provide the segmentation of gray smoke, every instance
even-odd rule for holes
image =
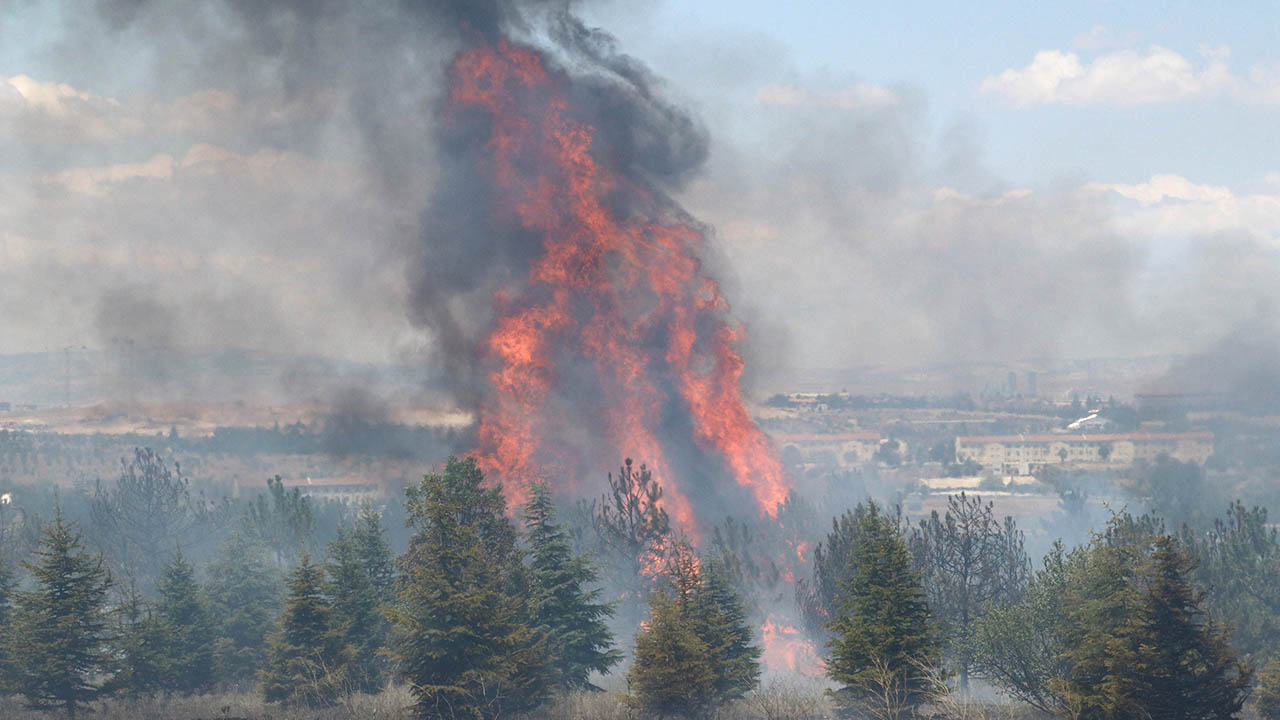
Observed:
[[[141,0],[101,0],[91,10],[35,0],[0,2],[0,31],[20,44],[24,65],[3,70],[67,88],[53,103],[35,103],[0,81],[0,259],[0,300],[6,309],[0,353],[149,339],[157,308],[170,319],[166,341],[192,351],[233,348],[428,367],[435,385],[464,388],[464,405],[477,393],[470,351],[490,316],[492,288],[518,281],[536,243],[492,233],[481,180],[466,158],[484,128],[440,130],[436,115],[443,67],[457,49],[501,33],[548,50],[554,67],[573,76],[574,105],[614,151],[610,162],[662,199],[671,195],[719,232],[707,261],[752,331],[749,368],[777,388],[797,368],[1038,357],[1196,353],[1273,302],[1276,260],[1264,237],[1193,238],[1176,258],[1115,230],[1113,206],[1069,177],[1020,193],[984,168],[981,130],[964,120],[937,134],[925,99],[907,85],[863,103],[837,94],[859,80],[801,72],[769,38],[706,37],[690,29],[646,28],[646,12],[620,4],[577,5],[569,2],[222,2],[175,5]],[[619,29],[655,70],[618,51],[619,43],[593,24]],[[768,86],[815,90],[763,100]],[[120,292],[147,302],[119,305]]]

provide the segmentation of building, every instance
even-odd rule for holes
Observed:
[[[806,462],[828,465],[834,460],[834,464],[842,467],[870,462],[884,440],[879,433],[864,432],[816,434],[778,434],[773,437],[779,448],[794,447]],[[899,453],[905,453],[905,443],[900,448]]]
[[[973,460],[985,468],[1010,473],[1029,474],[1033,467],[1063,463],[1087,463],[1111,465],[1130,465],[1137,461],[1151,461],[1163,454],[1181,461],[1203,464],[1213,452],[1214,434],[1208,431],[1180,433],[1097,433],[990,436],[962,436],[956,438],[956,456],[958,461]]]
[[[383,495],[381,484],[374,480],[358,477],[312,478],[308,477],[301,479],[287,479],[282,481],[283,488],[287,490],[298,489],[300,493],[317,500],[335,500],[357,505],[365,500],[374,501],[379,500]]]

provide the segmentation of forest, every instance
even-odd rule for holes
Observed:
[[[252,497],[214,498],[192,488],[181,467],[149,449],[137,449],[114,480],[71,493],[16,487],[0,503],[0,692],[0,708],[13,717],[157,717],[684,718],[1280,717],[1280,541],[1265,509],[1232,503],[1217,517],[1187,504],[1162,506],[1167,517],[1118,510],[1080,544],[1053,543],[1041,559],[1028,557],[1025,532],[976,495],[950,495],[945,511],[910,521],[897,508],[868,498],[827,519],[795,494],[772,517],[728,518],[700,538],[679,529],[664,509],[662,488],[648,469],[629,460],[605,478],[596,500],[561,504],[546,485],[533,485],[515,504],[468,458],[454,458],[383,505],[317,502],[273,477]],[[1195,467],[1166,460],[1160,478],[1185,485]]]

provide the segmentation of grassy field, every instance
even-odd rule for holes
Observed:
[[[265,705],[257,694],[240,693],[134,700],[113,699],[93,704],[91,712],[80,715],[98,720],[412,720],[412,715],[407,709],[413,699],[404,687],[394,687],[376,696],[356,695],[343,704],[332,708],[314,710]],[[778,681],[766,684],[745,698],[719,710],[713,720],[824,720],[836,717],[834,709],[820,686]],[[523,720],[649,720],[647,716],[630,705],[625,695],[615,692],[569,694],[559,697]],[[1024,708],[949,703],[932,709],[931,716],[937,720],[1031,720],[1042,717]],[[0,717],[10,720],[60,720],[66,716],[59,712],[25,710],[15,698],[0,698]]]
[[[375,696],[355,695],[344,704],[331,708],[314,710],[267,705],[255,694],[224,694],[132,700],[112,699],[92,704],[90,713],[80,714],[95,720],[365,720],[370,719],[411,720],[412,714],[406,709],[413,700],[406,689],[395,687]],[[767,686],[717,713],[716,720],[814,720],[834,717],[832,709],[820,689],[778,684]],[[644,715],[631,706],[624,695],[612,692],[576,693],[556,698],[525,720],[644,720]],[[54,711],[25,710],[17,698],[1,698],[0,716],[9,720],[61,720],[66,714]]]

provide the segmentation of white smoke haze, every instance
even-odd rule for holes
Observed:
[[[114,0],[86,9],[45,2],[4,2],[5,36],[29,26],[14,64],[0,69],[0,354],[151,338],[153,315],[168,317],[159,341],[194,350],[240,349],[321,356],[344,362],[419,363],[426,382],[443,383],[438,329],[413,306],[416,277],[405,272],[448,241],[423,223],[433,188],[452,181],[431,130],[441,68],[457,45],[454,23],[465,11],[475,27],[504,25],[575,50],[559,53],[568,61],[601,40],[544,19],[563,13],[566,3],[207,3],[185,6]],[[885,87],[855,76],[798,71],[783,48],[767,37],[698,36],[695,30],[645,27],[646,9],[615,3],[583,7],[591,22],[624,34],[617,48],[639,54],[661,76],[644,81],[693,112],[692,135],[711,138],[705,164],[697,147],[670,149],[685,165],[657,169],[680,179],[672,189],[689,210],[716,230],[717,256],[709,258],[752,336],[749,370],[756,386],[780,387],[796,369],[982,360],[1196,353],[1274,306],[1280,191],[1264,182],[1250,194],[1165,173],[1127,184],[1104,178],[1047,178],[1032,187],[1012,187],[984,168],[982,130],[963,119],[937,118],[910,81]],[[1083,81],[1122,61],[1156,62],[1210,87],[1225,57],[1211,53],[1185,66],[1154,51],[1082,64]],[[451,313],[481,319],[489,312],[485,294],[450,292]],[[1261,94],[1265,71],[1231,74],[1238,88],[1246,75]],[[617,55],[615,72],[647,73],[639,63]]]

